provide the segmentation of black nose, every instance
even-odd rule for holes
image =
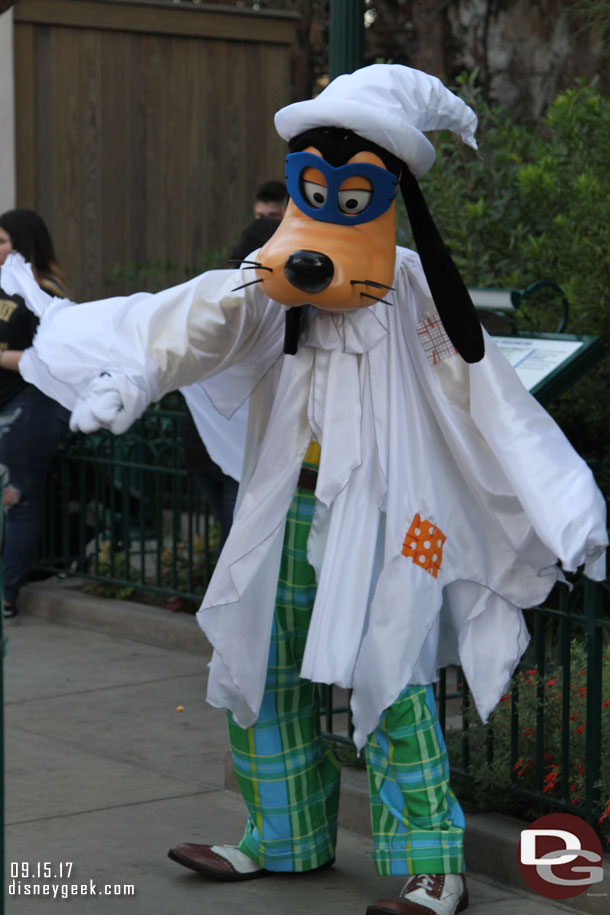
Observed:
[[[316,293],[321,291],[329,285],[333,277],[334,267],[330,258],[321,252],[306,250],[299,250],[292,253],[287,260],[284,268],[284,272],[289,282],[297,288],[310,293]]]

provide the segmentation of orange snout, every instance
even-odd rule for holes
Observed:
[[[337,311],[367,307],[376,300],[385,298],[393,282],[395,261],[395,203],[382,215],[370,221],[351,226],[319,221],[303,213],[291,199],[281,223],[275,233],[261,249],[257,258],[262,268],[255,270],[260,287],[268,297],[286,306],[309,304],[326,310]],[[378,157],[370,153],[360,153],[353,159],[382,164]]]

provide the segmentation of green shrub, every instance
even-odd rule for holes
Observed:
[[[486,105],[475,85],[476,77],[462,80],[457,90],[479,114],[478,155],[451,134],[443,133],[433,138],[438,154],[436,165],[420,182],[438,227],[468,285],[523,289],[538,279],[558,282],[567,294],[570,305],[569,332],[600,335],[607,348],[610,344],[610,170],[607,163],[610,144],[610,99],[599,92],[596,82],[579,82],[558,96],[535,130],[522,125],[506,109]],[[549,409],[579,452],[597,464],[598,481],[608,497],[610,493],[610,426],[606,394],[610,387],[610,370],[607,358]],[[555,331],[555,325],[537,326],[533,309],[519,318],[520,327]],[[410,232],[404,211],[399,220],[399,241],[410,244]]]
[[[610,137],[610,99],[599,94],[595,83],[580,83],[560,94],[534,130],[519,123],[507,109],[486,105],[472,80],[462,80],[457,90],[478,113],[477,154],[452,134],[443,133],[433,138],[438,152],[436,165],[420,182],[440,230],[469,285],[523,287],[539,279],[554,280],[564,288],[572,305],[572,327],[575,332],[599,333],[610,343],[610,262],[608,255],[610,240],[610,172],[607,166]]]
[[[112,552],[112,545],[110,540],[105,540],[100,543],[99,549],[95,557],[93,571],[100,579],[86,582],[83,586],[83,590],[101,597],[123,600],[133,599],[136,594],[136,589],[127,583],[137,578],[133,569],[129,568],[125,552]],[[122,579],[125,583],[118,584],[112,581],[103,581],[106,579]]]
[[[118,286],[123,294],[139,291],[156,292],[184,282],[208,270],[221,268],[226,261],[229,251],[228,246],[220,247],[216,246],[211,251],[200,253],[196,264],[184,265],[169,258],[163,259],[148,259],[142,262],[136,261],[123,264],[116,262],[104,275],[104,285]]]
[[[91,571],[96,577],[84,583],[83,590],[98,596],[113,599],[157,604],[175,612],[196,613],[201,600],[182,597],[183,593],[203,595],[215,563],[214,559],[220,535],[220,523],[210,523],[207,549],[204,537],[194,534],[191,544],[180,541],[175,547],[169,546],[162,551],[160,558],[160,575],[149,571],[142,582],[137,568],[128,564],[124,550],[113,552],[110,540],[101,541]],[[182,593],[170,596],[161,593],[156,597],[153,591],[147,590],[147,585]],[[111,579],[119,579],[122,583],[117,583]]]
[[[462,761],[462,742],[467,739],[469,748],[469,768],[475,776],[474,789],[465,788],[467,802],[477,809],[492,809],[516,815],[540,815],[544,810],[531,800],[519,800],[511,790],[514,786],[534,791],[538,775],[542,774],[543,790],[550,803],[561,798],[563,725],[563,695],[566,685],[561,667],[549,664],[544,676],[540,676],[536,667],[521,671],[513,678],[513,686],[502,699],[490,719],[489,727],[484,726],[472,705],[466,712],[468,730],[448,733],[447,742],[451,764],[460,768]],[[584,805],[584,783],[586,759],[587,681],[587,660],[586,645],[580,640],[572,640],[570,655],[569,710],[569,753],[567,774],[568,802],[576,808]],[[610,655],[607,649],[603,659],[602,680],[601,738],[602,742],[600,778],[596,785],[600,795],[601,816],[597,825],[600,833],[610,847]],[[538,713],[541,703],[544,708],[543,773],[538,773],[536,762]],[[512,725],[513,703],[518,716],[517,757],[515,761],[512,745]],[[493,738],[493,760],[488,762],[489,734]]]
[[[168,547],[161,553],[161,586],[166,588],[183,592],[204,594],[215,563],[213,559],[216,552],[220,536],[220,523],[210,524],[207,549],[204,537],[194,534],[190,547],[186,542],[178,542],[175,547]],[[199,607],[200,601],[195,601],[176,596],[164,601],[164,606],[171,610],[195,613]]]

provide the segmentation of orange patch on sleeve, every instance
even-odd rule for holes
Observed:
[[[443,545],[447,539],[439,527],[426,520],[422,520],[419,513],[415,515],[403,542],[402,554],[409,558],[418,566],[437,579],[442,562]]]

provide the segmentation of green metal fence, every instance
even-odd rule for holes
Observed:
[[[454,754],[452,768],[456,773],[490,786],[495,785],[541,809],[569,811],[586,819],[595,827],[607,817],[610,801],[610,591],[607,582],[597,583],[575,575],[571,583],[557,585],[545,605],[525,611],[532,642],[507,694],[503,697],[489,727],[483,728],[472,708],[469,694],[464,683],[459,680],[462,721],[459,751]],[[446,719],[447,699],[441,699],[441,714]]]
[[[442,670],[436,692],[439,717],[449,749],[452,775],[470,784],[470,805],[478,798],[480,809],[499,809],[512,813],[568,811],[587,820],[599,832],[602,821],[610,844],[610,589],[607,582],[596,583],[578,575],[570,583],[556,585],[545,605],[524,611],[532,640],[509,688],[487,726],[482,725],[460,667]],[[352,730],[348,711],[349,695],[325,686],[321,692],[325,732],[340,749],[351,743]]]
[[[104,431],[89,435],[66,433],[51,468],[41,555],[36,569],[81,578],[107,596],[144,598],[153,601],[193,602],[193,610],[206,588],[213,568],[216,528],[211,524],[207,507],[197,488],[184,471],[182,461],[182,427],[184,410],[153,407],[126,434],[118,437]]]
[[[455,774],[489,788],[498,784],[512,795],[552,809],[567,809],[595,825],[604,814],[610,793],[610,593],[607,583],[597,584],[577,575],[570,584],[557,585],[545,605],[525,612],[533,640],[509,692],[502,700],[489,728],[482,728],[458,669],[443,673],[437,690],[441,723],[445,729]],[[169,409],[157,407],[148,410],[126,435],[116,437],[103,432],[88,436],[66,434],[52,469],[42,554],[38,569],[79,577],[103,594],[147,600],[195,611],[213,570],[216,530],[203,499],[182,468],[182,426],[184,406]],[[322,689],[324,727],[336,740],[350,746],[349,696],[343,691]]]

